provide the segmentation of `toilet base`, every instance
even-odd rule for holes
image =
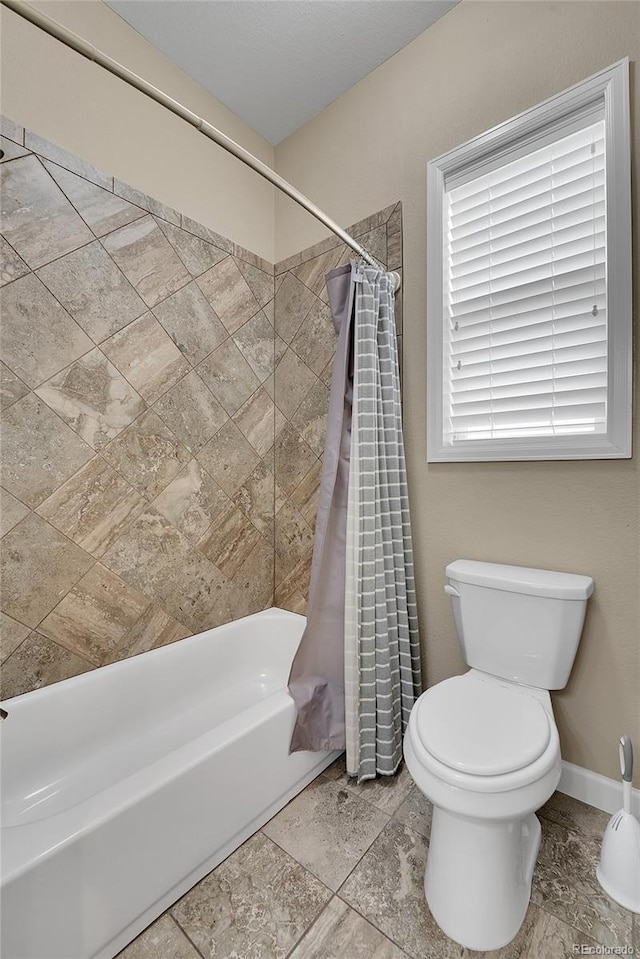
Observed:
[[[540,842],[541,826],[534,813],[522,820],[506,821],[474,820],[458,816],[439,807],[434,807],[425,879],[425,896],[434,919],[449,937],[469,949],[485,951],[501,948],[516,936],[524,920],[530,900],[531,882]]]

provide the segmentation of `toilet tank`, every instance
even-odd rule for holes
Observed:
[[[593,591],[594,582],[589,576],[458,559],[446,567],[448,583],[444,590],[451,596],[456,629],[464,660],[472,667],[509,680],[544,689],[561,689],[567,684],[580,640],[588,598]]]

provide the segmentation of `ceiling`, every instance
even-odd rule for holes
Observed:
[[[107,0],[107,4],[167,57],[274,145],[281,141],[449,11],[458,0],[276,0]]]

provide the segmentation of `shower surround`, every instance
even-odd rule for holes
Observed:
[[[306,614],[315,521],[326,430],[326,421],[336,339],[324,278],[326,272],[353,259],[353,250],[333,236],[279,263],[275,267],[275,397],[276,411],[275,469],[276,492],[275,512],[275,605],[302,614]],[[388,269],[397,271],[402,277],[402,210],[399,202],[347,228],[348,232]],[[402,287],[396,295],[396,319],[400,360],[402,356]]]
[[[326,301],[323,273],[352,254],[333,237],[274,267],[254,254],[9,121],[2,120],[2,214],[0,242],[2,332],[0,378],[2,409],[2,511],[1,698],[6,698],[185,637],[273,605],[304,613],[335,336]],[[401,211],[398,203],[350,229],[389,268],[401,268]]]

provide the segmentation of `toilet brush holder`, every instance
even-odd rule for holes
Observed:
[[[631,813],[633,754],[630,736],[622,736],[619,745],[621,770],[623,779],[623,808],[613,815],[604,833],[600,862],[596,872],[597,878],[604,891],[616,902],[633,912],[640,913],[640,823]]]

